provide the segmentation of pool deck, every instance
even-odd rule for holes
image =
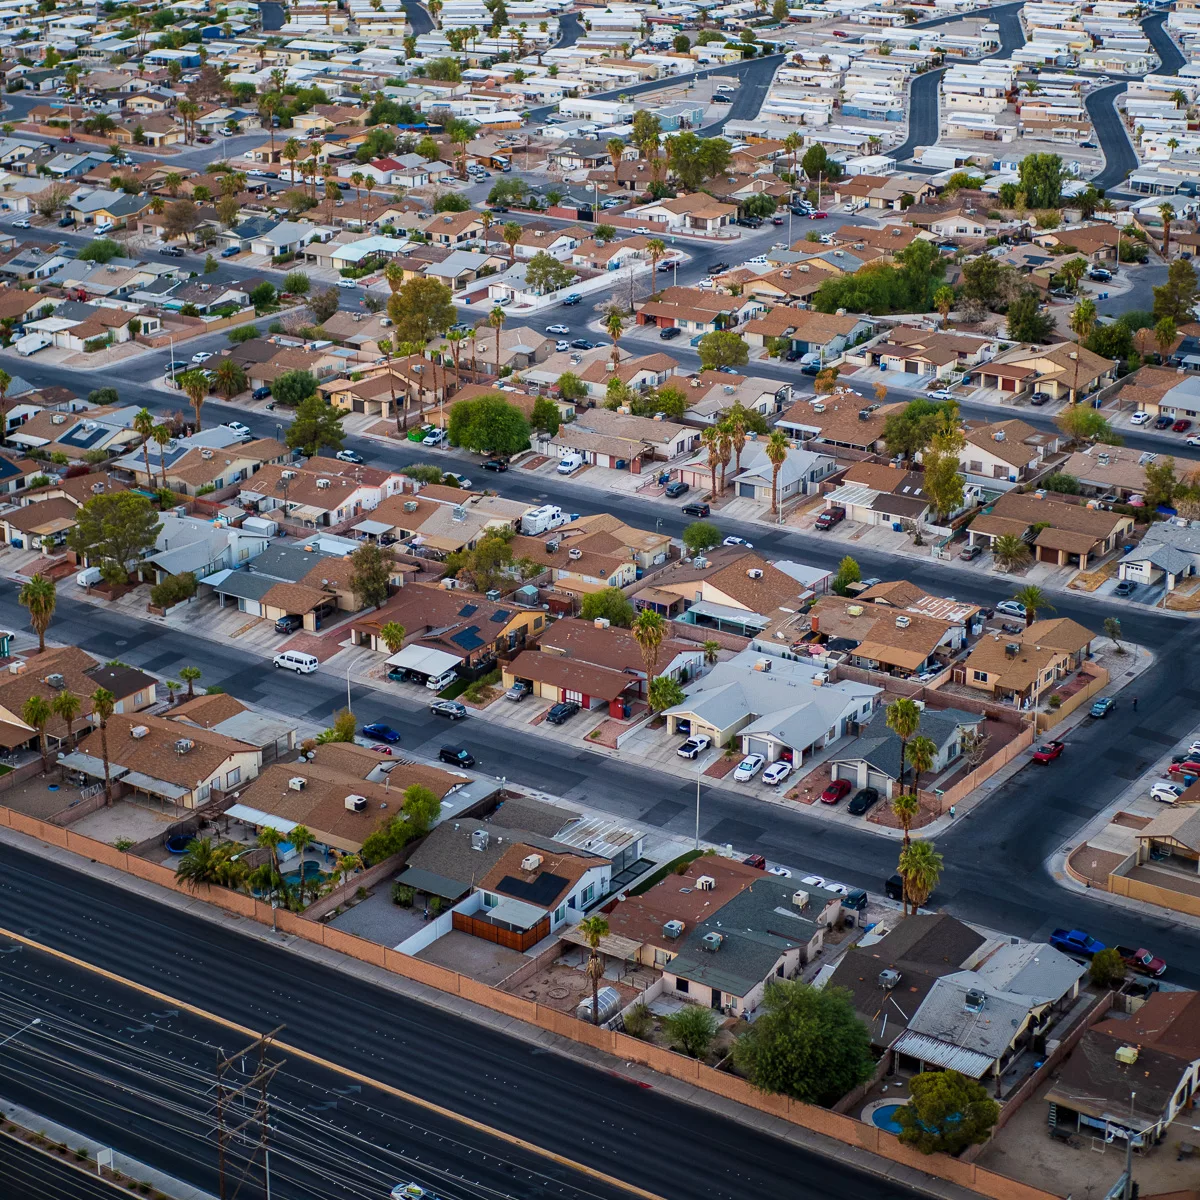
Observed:
[[[861,1110],[860,1119],[865,1123],[870,1123],[891,1133],[897,1134],[901,1132],[900,1128],[894,1121],[889,1118],[883,1123],[875,1119],[875,1115],[882,1110],[889,1110],[901,1107],[907,1102],[908,1096],[897,1095],[893,1098],[873,1101],[869,1103]]]

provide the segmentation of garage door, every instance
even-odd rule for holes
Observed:
[[[758,738],[749,738],[745,740],[746,754],[760,754],[765,757],[769,757],[769,744],[766,739]]]
[[[888,777],[884,774],[877,771],[869,770],[867,778],[867,786],[877,789],[881,794],[886,795],[887,789],[889,782]]]

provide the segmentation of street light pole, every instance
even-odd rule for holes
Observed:
[[[700,800],[701,778],[701,770],[698,764],[696,779],[696,799],[695,822],[694,849],[698,851],[699,847]]]
[[[40,1025],[42,1019],[38,1017],[33,1019],[0,1042],[0,1047],[4,1046],[31,1028]]]
[[[350,671],[353,664],[348,662],[346,673],[347,703],[347,711],[352,713],[350,678]]]

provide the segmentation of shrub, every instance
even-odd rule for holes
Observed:
[[[247,324],[228,330],[227,335],[228,340],[233,344],[240,344],[254,339],[260,335],[255,325],[251,324]]]
[[[135,843],[133,839],[126,837],[121,837],[114,840],[113,847],[120,852],[128,851]]]
[[[392,887],[391,895],[393,903],[402,907],[411,907],[414,901],[415,895],[414,889],[410,886],[394,883]]]
[[[643,1038],[649,1030],[653,1019],[650,1009],[643,1001],[638,1001],[625,1015],[623,1020],[625,1032],[636,1038]]]
[[[195,575],[191,572],[184,572],[169,577],[151,588],[151,602],[156,608],[166,609],[195,595],[197,584]]]
[[[1052,694],[1048,701],[1048,704],[1051,709],[1058,709],[1062,703],[1061,697],[1057,694]]]

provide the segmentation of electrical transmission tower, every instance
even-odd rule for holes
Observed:
[[[220,1049],[217,1054],[215,1086],[210,1090],[213,1100],[212,1112],[218,1154],[219,1200],[236,1200],[255,1166],[261,1160],[264,1199],[270,1200],[269,1147],[269,1085],[285,1059],[268,1059],[268,1052],[273,1038],[281,1032],[282,1025],[256,1039],[243,1049],[228,1056]]]

